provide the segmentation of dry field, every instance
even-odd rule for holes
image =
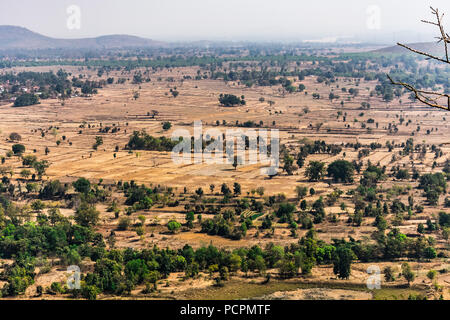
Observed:
[[[124,148],[132,131],[144,129],[153,136],[170,136],[174,129],[193,130],[193,121],[202,120],[204,129],[213,127],[224,131],[238,120],[240,123],[250,120],[263,123],[267,129],[280,129],[281,143],[296,147],[302,139],[324,140],[328,143],[380,143],[384,146],[387,141],[406,142],[418,125],[422,129],[413,137],[415,142],[440,145],[445,157],[437,159],[437,171],[450,153],[450,128],[444,119],[449,114],[396,100],[388,104],[368,95],[377,83],[363,80],[358,84],[359,96],[346,102],[348,94],[341,92],[342,87],[356,87],[355,82],[341,80],[328,86],[316,82],[314,77],[308,77],[303,81],[309,94],[299,93],[282,95],[278,87],[264,87],[248,88],[236,82],[181,80],[184,75],[195,75],[197,68],[179,68],[152,74],[152,82],[135,85],[130,83],[109,85],[90,98],[75,97],[65,101],[64,107],[59,100],[42,100],[40,105],[18,108],[7,105],[0,106],[0,153],[5,155],[13,143],[7,139],[11,132],[19,132],[28,154],[33,153],[51,163],[46,179],[58,179],[63,182],[71,182],[82,176],[96,182],[103,178],[104,184],[131,180],[148,185],[173,187],[180,193],[185,186],[190,193],[201,186],[209,196],[209,185],[241,183],[243,196],[260,186],[264,186],[266,195],[284,194],[293,199],[295,186],[303,184],[316,189],[317,193],[306,200],[313,200],[332,191],[331,185],[326,182],[310,183],[304,176],[305,167],[290,176],[283,173],[271,179],[261,173],[259,165],[238,166],[236,170],[229,164],[219,165],[198,164],[174,165],[170,153],[143,151],[129,153]],[[196,248],[211,243],[220,247],[233,248],[271,242],[284,245],[299,240],[290,237],[289,228],[277,228],[273,238],[265,239],[251,230],[243,240],[235,241],[199,233],[199,228],[173,235],[166,233],[165,222],[173,218],[184,222],[184,212],[182,206],[173,208],[165,207],[134,213],[133,218],[144,214],[148,223],[146,235],[140,238],[134,231],[117,232],[117,246],[124,247],[167,246],[179,248],[188,243]],[[344,285],[323,292],[312,285],[307,288],[294,284],[288,288],[275,286],[266,292],[254,291],[257,297],[293,299],[370,299],[377,294],[361,289],[346,289]],[[345,223],[347,216],[341,215],[337,223],[325,222],[318,226],[318,236],[325,241],[350,236],[356,239],[369,239],[374,229],[370,218],[359,228],[351,228]],[[397,157],[395,163],[391,162],[392,154],[383,147],[362,160],[387,166],[387,173],[393,165],[410,165],[409,157]],[[439,258],[430,265],[420,264],[417,282],[419,292],[430,292],[431,283],[426,278],[426,271],[432,268],[437,269],[448,268],[448,263]],[[166,297],[183,297],[185,290],[192,290],[193,284],[180,281],[175,273],[166,288],[159,286]],[[441,207],[425,207],[425,211],[399,228],[405,233],[416,234],[417,225],[445,208]],[[220,93],[244,95],[248,105],[234,108],[220,107],[217,99]],[[100,231],[106,235],[116,228],[117,221],[112,213],[107,213],[105,205],[100,205],[101,217]],[[367,264],[354,264],[350,282],[363,286],[367,278]],[[310,282],[319,281],[335,282],[332,268],[315,268]],[[30,292],[39,284],[47,285],[62,275],[63,271],[53,270],[50,274],[39,275]],[[211,282],[206,275],[194,285],[199,288],[198,299],[208,295]],[[415,163],[420,172],[431,172],[434,154],[428,153],[426,159]],[[342,158],[341,154],[336,156],[314,155],[308,157],[308,161],[319,160],[329,163]],[[390,134],[386,129],[390,123],[398,123],[400,116],[406,120],[396,134]],[[382,187],[414,185],[414,182],[388,180],[382,183]],[[6,160],[6,165],[16,168],[15,177],[19,179],[20,162],[13,157]],[[93,80],[96,74],[76,67],[65,67],[66,71],[76,74],[87,72]],[[448,290],[450,278],[441,276],[438,282],[445,287],[444,298],[449,298]],[[99,133],[99,127],[114,126],[121,128],[117,133]],[[345,148],[346,160],[358,160],[358,152]],[[96,136],[102,136],[104,143],[96,152],[92,147]],[[330,103],[328,95],[332,89],[342,98]],[[56,70],[60,67],[19,68],[34,71]],[[163,132],[161,124],[165,121],[172,122],[172,129]],[[361,127],[361,123],[371,118],[376,122],[368,125],[371,131]],[[361,102],[371,102],[370,110],[359,110]],[[424,202],[421,192],[415,189],[415,201]],[[176,99],[168,92],[175,86],[180,94]],[[355,186],[339,184],[333,186],[345,191]],[[337,118],[337,111],[347,114],[347,122]],[[445,240],[438,238],[438,247],[449,247]],[[43,137],[37,129],[48,129],[56,126]],[[341,208],[327,208],[327,212],[341,213]],[[311,97],[315,91],[323,97],[318,101]],[[352,199],[344,193],[343,200],[350,205]],[[224,293],[226,297],[252,298],[242,296]],[[108,76],[123,77],[119,72],[111,72]],[[133,91],[139,91],[141,97],[133,99]],[[70,216],[73,210],[65,209],[61,213]],[[323,123],[319,130],[313,129],[318,123]],[[47,146],[51,150],[47,156],[44,151]],[[268,99],[276,103],[269,107]],[[173,76],[174,82],[164,80]],[[340,104],[340,99],[345,101],[344,108]],[[224,119],[230,126],[222,126]],[[403,285],[402,279],[394,284]],[[301,229],[299,236],[307,232]],[[122,199],[120,195],[114,194],[117,199]],[[262,96],[266,102],[259,102]],[[309,113],[303,113],[307,106]],[[156,117],[150,116],[156,110]],[[216,127],[217,119],[221,125]]]

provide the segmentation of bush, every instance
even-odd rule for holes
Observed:
[[[82,287],[81,294],[84,299],[91,300],[95,300],[97,299],[97,295],[99,291],[97,287],[90,285],[86,285]]]
[[[173,233],[175,233],[181,228],[181,224],[178,222],[174,220],[170,221],[167,225],[169,231]]]
[[[118,229],[124,231],[128,229],[131,224],[131,222],[130,218],[126,217],[122,217],[119,219],[118,228]]]

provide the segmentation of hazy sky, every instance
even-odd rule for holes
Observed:
[[[0,24],[24,26],[32,30],[49,36],[65,38],[86,37],[110,34],[129,34],[161,40],[281,40],[314,39],[327,37],[363,35],[375,38],[386,36],[401,38],[405,36],[414,37],[425,42],[424,35],[434,32],[433,28],[420,22],[422,18],[432,19],[429,8],[430,4],[448,13],[446,26],[450,24],[450,0],[444,0],[0,0]],[[70,15],[66,11],[70,5],[77,5],[81,10],[80,29],[69,29],[66,24]]]

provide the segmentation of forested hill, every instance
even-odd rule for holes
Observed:
[[[102,49],[119,48],[142,47],[161,47],[166,45],[162,42],[154,41],[154,40],[127,35],[110,35],[93,38],[71,39],[58,39],[45,36],[22,27],[3,25],[5,26],[0,26],[0,50],[15,49]]]

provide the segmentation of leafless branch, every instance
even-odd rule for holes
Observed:
[[[395,81],[388,75],[388,77],[392,84],[402,86],[413,93],[414,93],[416,99],[425,104],[431,107],[442,109],[450,112],[450,95],[442,93],[430,91],[420,90],[409,84],[403,82],[399,82]],[[444,97],[447,98],[447,106],[438,103],[437,100]],[[437,96],[435,97],[431,97],[426,95]]]
[[[402,86],[406,89],[414,94],[416,99],[428,106],[445,110],[450,111],[450,95],[448,94],[437,92],[424,90],[420,90],[416,88],[412,85],[404,82],[394,81],[388,74],[388,77],[392,84]],[[448,45],[450,42],[450,37],[445,31],[442,23],[444,14],[440,14],[438,9],[434,9],[433,7],[430,7],[433,15],[435,16],[436,22],[426,21],[428,20],[422,20],[423,23],[430,24],[439,27],[440,36],[435,38],[438,38],[438,43],[443,42],[445,51],[445,58],[440,58],[436,56],[429,53],[412,48],[404,44],[398,43],[398,45],[407,49],[412,52],[440,62],[450,64],[448,49]],[[447,102],[447,106],[438,102],[438,99],[446,98]]]

